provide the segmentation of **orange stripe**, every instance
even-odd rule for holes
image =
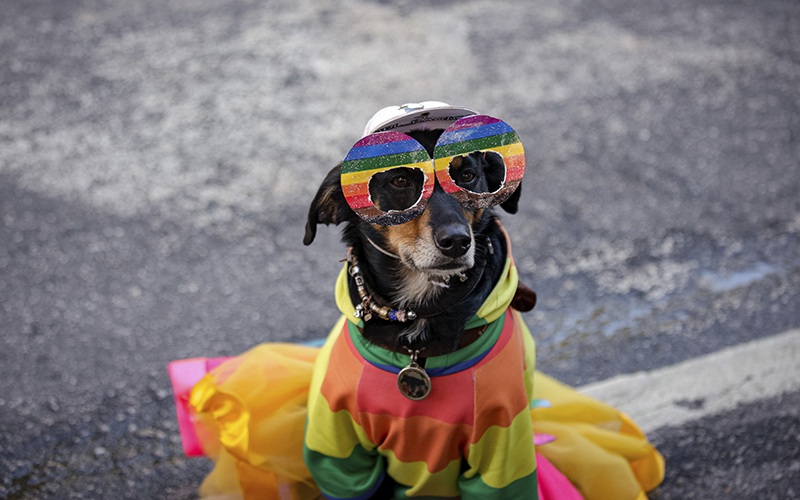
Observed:
[[[369,182],[364,182],[362,183],[342,184],[342,189],[344,194],[348,197],[352,196],[365,195],[369,194]]]
[[[502,336],[490,354],[474,368],[475,392],[482,395],[476,402],[476,414],[483,416],[476,424],[471,442],[476,444],[490,426],[509,427],[519,413],[528,409],[528,400],[524,384],[512,383],[498,385],[497,380],[520,380],[524,375],[524,344],[521,330],[516,325],[512,314],[507,313]]]
[[[467,449],[472,431],[472,426],[465,424],[446,424],[433,418],[422,416],[408,417],[399,426],[397,418],[387,414],[371,414],[365,413],[360,416],[366,432],[371,438],[378,439],[382,450],[391,450],[397,459],[404,463],[426,462],[428,472],[435,473],[444,469],[454,460],[460,460],[462,451]]]
[[[320,390],[321,394],[327,401],[333,413],[343,410],[347,410],[355,421],[360,425],[356,394],[352,389],[358,385],[364,365],[360,361],[360,357],[355,355],[349,348],[348,322],[345,322],[343,329],[332,348],[329,360],[329,367]]]
[[[521,169],[524,169],[525,163],[525,157],[526,156],[523,154],[511,156],[503,158],[509,172]]]

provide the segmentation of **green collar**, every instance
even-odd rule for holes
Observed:
[[[490,322],[483,334],[474,342],[454,352],[442,355],[425,358],[425,370],[431,377],[447,375],[467,369],[481,361],[497,342],[503,332],[503,327],[505,323],[505,311],[494,321]],[[398,373],[402,367],[408,366],[410,362],[410,356],[385,349],[368,342],[364,339],[355,323],[347,322],[349,340],[364,360],[382,370],[394,373]]]

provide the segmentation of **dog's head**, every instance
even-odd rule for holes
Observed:
[[[428,352],[449,352],[456,349],[466,323],[474,315],[499,279],[507,249],[492,207],[498,205],[508,213],[517,213],[524,159],[517,135],[504,123],[482,114],[444,123],[441,128],[405,129],[404,134],[367,134],[351,151],[347,158],[328,173],[310,206],[304,240],[306,246],[313,242],[319,224],[344,224],[343,239],[357,258],[370,295],[383,307],[429,312],[407,323],[365,318],[363,334],[369,341],[387,347],[412,346],[428,348]],[[375,144],[388,150],[379,154],[389,164],[374,163]],[[351,277],[350,293],[354,305],[366,298],[357,293]],[[464,132],[470,127],[481,130]]]
[[[432,193],[422,213],[411,221],[391,226],[366,223],[352,210],[345,199],[340,180],[342,164],[339,164],[328,173],[311,204],[303,244],[310,245],[315,237],[318,224],[338,224],[345,222],[360,229],[349,228],[345,234],[359,232],[368,237],[377,236],[385,250],[400,257],[403,264],[411,270],[434,276],[447,276],[470,269],[475,263],[476,236],[490,218],[491,209],[473,208],[463,204],[444,190],[437,180]],[[408,208],[419,198],[426,178],[420,170],[411,168],[396,168],[373,176],[368,184],[373,204],[382,211]],[[505,166],[501,157],[494,152],[475,152],[454,157],[450,165],[450,176],[459,187],[475,192],[494,192],[503,180]],[[444,130],[408,131],[410,136],[420,142],[432,157],[434,144]],[[501,206],[506,212],[517,213],[520,191],[519,187]]]

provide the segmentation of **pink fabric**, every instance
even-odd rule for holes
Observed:
[[[537,446],[545,445],[556,440],[555,436],[549,434],[539,433],[534,433],[534,444]]]
[[[182,444],[186,456],[201,456],[205,454],[203,450],[195,428],[196,416],[189,402],[190,395],[193,388],[208,372],[230,358],[226,357],[220,358],[208,358],[202,357],[175,361],[168,364],[167,369],[172,385]]]
[[[582,496],[562,473],[556,469],[551,463],[540,454],[536,452],[538,483],[539,500],[585,500]]]

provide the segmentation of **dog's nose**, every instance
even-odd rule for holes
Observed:
[[[436,244],[440,251],[446,256],[452,258],[457,258],[465,255],[471,246],[471,238],[468,227],[458,224],[449,224],[439,228],[435,231],[434,238]]]

